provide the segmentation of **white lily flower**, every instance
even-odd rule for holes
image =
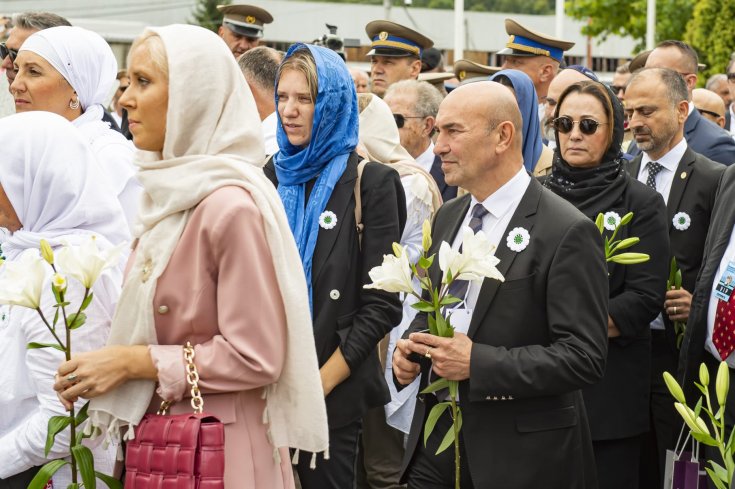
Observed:
[[[365,289],[378,289],[390,292],[399,292],[412,293],[414,290],[412,282],[412,273],[408,257],[408,253],[405,247],[394,243],[394,255],[384,255],[383,263],[380,266],[372,268],[368,273],[373,283],[364,285]]]
[[[0,304],[16,305],[32,309],[38,309],[47,273],[45,261],[37,254],[32,252],[24,252],[18,260],[5,262],[0,275]]]
[[[116,266],[119,262],[122,251],[125,245],[124,243],[107,250],[99,250],[97,246],[95,238],[91,237],[88,241],[81,245],[77,246],[64,246],[56,255],[56,265],[59,270],[67,276],[72,277],[78,280],[83,284],[85,288],[91,289],[94,284],[104,270]]]
[[[448,242],[442,242],[439,252],[439,265],[443,273],[442,283],[447,283],[450,270],[454,280],[462,280],[481,281],[484,277],[504,281],[504,276],[496,269],[499,259],[494,255],[495,249],[482,230],[475,235],[469,227],[464,227],[463,232],[462,251],[453,250]]]

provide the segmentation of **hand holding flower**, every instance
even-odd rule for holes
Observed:
[[[444,338],[425,333],[412,333],[409,337],[409,348],[416,353],[424,354],[427,348],[431,348],[430,352],[432,364],[432,370],[439,376],[447,380],[460,381],[468,379],[470,375],[470,360],[473,343],[468,336],[462,333],[455,332],[454,336],[450,338]]]
[[[396,347],[393,354],[392,364],[393,368],[393,374],[401,385],[407,385],[414,381],[420,372],[420,365],[410,360],[409,357],[413,352],[409,346],[410,340],[405,339],[401,339],[396,342]]]
[[[670,320],[677,321],[687,322],[688,320],[691,307],[692,294],[682,288],[680,289],[667,290],[666,295],[666,299],[664,305]]]

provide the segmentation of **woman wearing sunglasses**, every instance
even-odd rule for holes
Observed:
[[[557,141],[552,173],[544,181],[545,186],[568,201],[593,221],[599,213],[606,214],[604,236],[611,237],[616,221],[629,212],[634,212],[633,220],[617,232],[616,239],[638,237],[641,241],[629,250],[649,254],[651,259],[647,263],[632,265],[608,264],[610,292],[608,324],[608,358],[605,374],[601,382],[583,390],[587,410],[601,489],[629,489],[638,487],[638,469],[641,435],[648,430],[648,404],[650,385],[650,324],[660,312],[664,297],[668,267],[668,235],[665,203],[657,192],[627,174],[621,151],[624,115],[622,104],[608,88],[597,82],[587,81],[572,84],[560,97],[553,122]]]
[[[117,63],[110,47],[102,37],[95,33],[79,27],[61,26],[38,31],[24,41],[15,58],[16,75],[10,87],[17,112],[46,111],[60,115],[73,123],[86,137],[114,193],[123,207],[128,222],[131,226],[136,218],[141,187],[135,177],[135,168],[132,163],[134,148],[118,131],[111,129],[109,123],[103,122],[104,110],[103,105],[111,91],[117,72]]]
[[[277,187],[300,253],[309,291],[317,353],[329,421],[330,457],[315,459],[309,452],[294,456],[303,489],[341,489],[354,487],[358,437],[363,416],[369,408],[381,407],[391,400],[375,349],[381,339],[401,321],[401,304],[397,294],[362,287],[371,281],[367,272],[382,262],[383,255],[392,253],[392,242],[399,242],[406,220],[405,196],[398,173],[386,164],[366,163],[357,189],[358,155],[354,152],[358,142],[358,106],[355,87],[346,65],[336,53],[326,48],[296,43],[287,52],[277,74],[276,103],[279,121],[277,137],[280,150],[265,167],[266,174]],[[361,239],[356,222],[355,191],[359,191],[362,228]]]

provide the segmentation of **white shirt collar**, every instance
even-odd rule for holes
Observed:
[[[515,208],[527,189],[529,183],[531,178],[525,168],[521,167],[519,171],[507,182],[483,201],[481,203],[484,208],[497,219],[502,218],[511,208]],[[470,210],[474,208],[475,204],[480,203],[474,195],[471,198]]]
[[[695,108],[694,103],[690,101],[688,102],[688,106],[689,110],[688,111],[688,115],[691,115],[693,112]]]
[[[671,172],[675,172],[688,146],[685,138],[682,138],[680,142],[662,157],[656,161],[660,164],[667,170]],[[645,169],[647,164],[652,161],[646,152],[643,153],[640,170]]]
[[[435,157],[433,150],[434,150],[434,144],[432,140],[428,147],[422,154],[415,158],[416,163],[418,163],[425,171],[430,172],[431,168],[432,168]]]

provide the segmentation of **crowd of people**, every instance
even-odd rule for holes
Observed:
[[[459,440],[461,488],[662,489],[667,455],[685,428],[662,377],[667,370],[680,380],[690,400],[699,396],[694,383],[703,362],[713,374],[722,361],[735,370],[735,296],[730,285],[735,268],[735,153],[733,107],[735,63],[699,88],[697,52],[681,41],[666,41],[622,65],[608,85],[587,67],[563,63],[572,43],[530,30],[509,18],[500,68],[458,59],[449,74],[431,40],[413,29],[380,19],[369,23],[371,73],[348,67],[340,49],[296,42],[284,53],[260,44],[272,15],[255,5],[228,5],[218,34],[193,25],[147,28],[132,44],[123,71],[104,38],[49,12],[18,13],[0,54],[17,113],[0,119],[0,134],[6,149],[0,174],[0,248],[7,263],[38,255],[41,239],[55,249],[94,237],[101,250],[124,245],[127,259],[102,273],[84,327],[74,332],[74,353],[68,362],[57,349],[25,349],[28,342],[49,343],[52,334],[34,310],[0,305],[0,382],[0,489],[25,488],[47,460],[69,457],[70,434],[61,432],[45,451],[48,420],[88,401],[89,424],[105,434],[91,443],[97,470],[124,479],[123,447],[144,415],[169,401],[172,414],[190,411],[184,344],[192,343],[205,410],[225,424],[224,487],[270,489],[454,489],[455,451],[436,453],[453,421],[449,409],[433,420],[435,430],[425,434],[426,417],[445,394],[421,392],[437,375],[457,382],[463,420]],[[445,242],[461,251],[465,227],[485,234],[494,248],[504,280],[467,281],[453,310],[454,338],[428,335],[429,317],[415,308],[416,297],[369,288],[371,272],[400,242],[413,264],[422,256],[424,221],[431,222],[431,255]],[[639,238],[633,250],[650,256],[644,264],[607,262],[602,240],[615,232],[616,239]],[[67,466],[53,474],[49,487],[67,488],[72,476]],[[731,389],[723,417],[730,430],[735,422],[735,389]],[[681,272],[681,288],[666,287],[673,258]],[[49,286],[38,309],[52,318],[55,301]],[[85,289],[70,282],[67,301],[80,301]],[[718,451],[706,446],[703,457],[718,461]],[[621,217],[632,212],[632,221],[615,231]],[[605,217],[602,233],[595,224],[599,213]],[[440,278],[437,259],[429,273]]]

